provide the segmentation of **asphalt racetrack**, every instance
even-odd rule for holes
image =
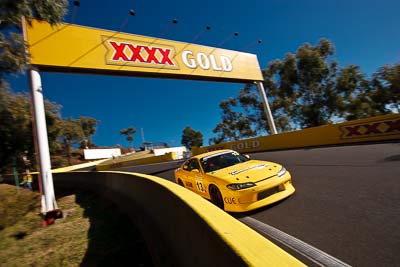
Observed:
[[[320,250],[352,266],[400,266],[400,142],[389,143],[301,149],[250,154],[251,158],[273,161],[283,164],[291,173],[296,191],[294,195],[274,205],[244,214],[231,214],[236,218],[240,220],[247,218],[275,228]],[[173,181],[173,171],[181,162],[146,165],[121,169],[122,170],[149,174]],[[264,234],[269,239],[309,265],[320,265],[309,262],[300,255]]]

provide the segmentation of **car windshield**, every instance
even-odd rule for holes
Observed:
[[[225,152],[207,157],[205,157],[200,160],[202,167],[205,172],[210,172],[225,168],[236,164],[244,162],[249,160],[247,157],[235,151],[230,151],[232,152]]]

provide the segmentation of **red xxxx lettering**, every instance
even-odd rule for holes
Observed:
[[[396,131],[400,131],[400,120],[396,120],[398,121],[387,121],[383,122],[388,126],[390,127],[384,132],[387,133]]]
[[[119,61],[133,62],[148,63],[160,64],[165,65],[175,65],[170,57],[171,49],[165,49],[157,47],[150,47],[138,45],[134,45],[130,43],[120,43],[113,41],[109,41],[109,43],[112,47],[114,51],[112,58],[112,60]],[[130,59],[128,56],[126,49],[127,47],[131,53]],[[161,60],[157,55],[157,51],[159,56],[161,56]],[[148,55],[145,58],[143,54]]]
[[[348,132],[347,136],[351,136],[355,135],[357,136],[362,135],[359,131],[359,130],[361,126],[357,125],[359,126],[349,127],[345,127],[345,128]]]
[[[126,56],[124,52],[124,47],[125,49],[126,44],[123,43],[119,44],[115,42],[110,41],[109,43],[111,44],[114,49],[114,54],[112,59],[115,60],[119,60],[120,58],[124,61],[128,61],[128,57]]]
[[[144,60],[140,53],[140,51],[142,48],[142,46],[139,46],[139,45],[135,47],[134,45],[130,44],[128,44],[129,49],[132,51],[132,56],[130,60],[131,61],[135,61],[144,62]]]
[[[378,128],[378,126],[382,123],[380,122],[372,124],[367,124],[363,126],[367,129],[365,133],[364,133],[365,135],[372,134],[380,134],[381,132]]]

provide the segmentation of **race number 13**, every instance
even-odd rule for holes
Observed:
[[[204,194],[205,190],[204,185],[203,186],[202,180],[196,180],[196,183],[198,191],[203,192]]]

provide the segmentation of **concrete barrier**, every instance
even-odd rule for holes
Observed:
[[[158,266],[304,266],[302,263],[248,227],[216,207],[208,201],[176,184],[157,177],[142,174],[117,172],[70,172],[66,173],[54,173],[54,180],[56,188],[71,187],[87,188],[93,190],[114,202],[129,215],[141,231],[148,245],[148,248],[152,255],[154,264]]]
[[[320,126],[296,131],[261,137],[252,138],[243,140],[224,143],[216,145],[197,148],[197,147],[192,148],[192,154],[195,155],[210,151],[221,149],[232,149],[244,153],[256,152],[272,150],[285,149],[329,145],[345,144],[380,141],[393,140],[400,140],[400,114],[392,114],[345,122],[337,124]]]
[[[101,159],[99,160],[93,161],[75,165],[53,169],[52,168],[52,173],[61,172],[66,172],[79,170],[83,171],[84,170],[91,170],[97,168],[95,167],[108,159]],[[37,174],[37,172],[34,173]]]
[[[119,168],[131,166],[147,164],[164,162],[173,160],[177,159],[175,151],[170,153],[167,153],[163,155],[157,156],[147,157],[143,158],[139,158],[131,160],[125,160],[122,158],[117,159],[113,160],[109,160],[96,166],[96,170],[99,171],[105,171],[114,169]]]

